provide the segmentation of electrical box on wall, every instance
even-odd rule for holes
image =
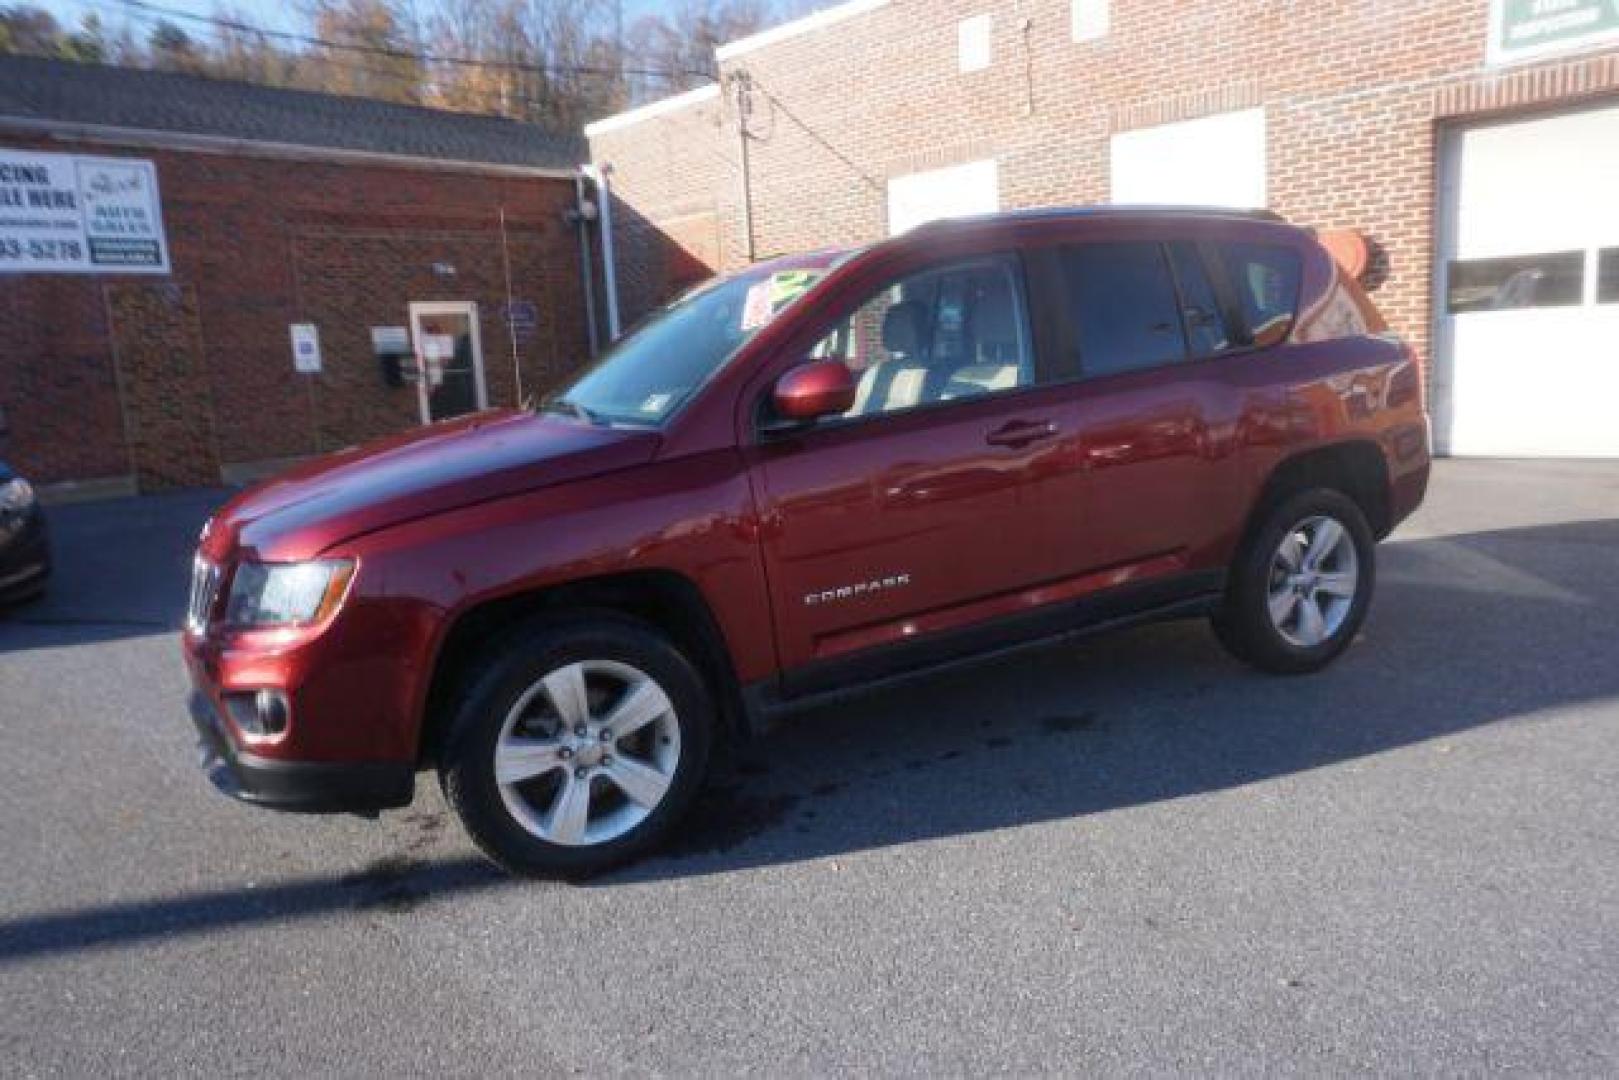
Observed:
[[[414,361],[409,332],[406,327],[372,327],[370,331],[374,354],[378,361],[382,379],[387,386],[398,387],[417,380],[418,374]]]

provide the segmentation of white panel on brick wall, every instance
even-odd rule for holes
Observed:
[[[967,73],[985,69],[991,65],[993,18],[988,13],[961,20],[958,26],[958,59],[960,72]]]
[[[888,181],[888,218],[890,235],[898,235],[929,221],[996,212],[1000,209],[998,163],[990,159],[941,169],[893,177]]]
[[[1111,195],[1114,203],[1207,205],[1244,208],[1266,206],[1266,127],[1264,109],[1256,108],[1124,132],[1114,136],[1111,142]]]
[[[1436,440],[1441,451],[1459,455],[1619,457],[1619,424],[1613,420],[1619,397],[1619,362],[1615,362],[1619,318],[1619,106],[1450,131],[1443,142],[1437,312],[1433,381]]]
[[[1106,37],[1110,28],[1110,0],[1073,0],[1071,21],[1073,39],[1077,42],[1097,40]]]

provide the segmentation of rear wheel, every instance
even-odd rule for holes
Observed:
[[[631,620],[606,615],[581,619],[543,620],[516,634],[464,692],[441,760],[440,777],[447,798],[475,842],[492,859],[513,873],[540,876],[584,876],[621,863],[651,849],[686,811],[702,783],[712,738],[714,712],[702,681],[685,657],[653,630]]]
[[[1354,501],[1336,490],[1321,488],[1300,492],[1275,506],[1238,555],[1223,604],[1213,621],[1218,637],[1234,656],[1264,671],[1288,674],[1316,671],[1336,658],[1350,643],[1367,614],[1375,578],[1375,541],[1364,515]]]

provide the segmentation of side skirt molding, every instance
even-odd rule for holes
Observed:
[[[767,680],[742,687],[742,696],[750,734],[761,735],[794,713],[858,697],[880,688],[897,685],[1040,648],[1046,648],[1103,633],[1151,622],[1210,615],[1217,609],[1225,588],[1225,571],[1210,571],[1179,575],[1170,581],[1123,587],[1063,605],[879,649],[859,655],[816,663],[785,673],[779,681]]]

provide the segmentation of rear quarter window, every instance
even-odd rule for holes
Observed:
[[[1219,249],[1238,309],[1252,342],[1260,346],[1277,344],[1285,338],[1297,314],[1302,272],[1302,259],[1296,248],[1282,245],[1239,243],[1221,243]]]

